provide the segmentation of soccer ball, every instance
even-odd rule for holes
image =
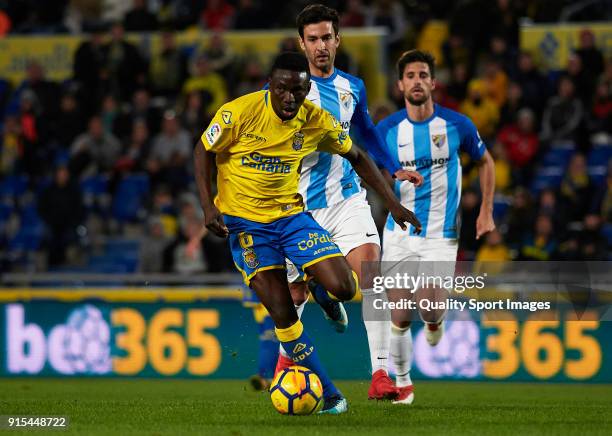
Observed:
[[[277,374],[272,382],[270,389],[270,394],[272,402],[277,411],[282,414],[295,415],[307,415],[315,413],[322,407],[323,401],[323,390],[321,382],[318,376],[313,372],[307,368],[300,366],[291,366],[281,371]]]

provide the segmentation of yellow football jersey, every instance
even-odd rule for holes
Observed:
[[[352,142],[339,123],[331,114],[306,100],[293,119],[283,122],[273,110],[268,90],[262,90],[231,101],[220,108],[200,139],[207,150],[216,153],[218,193],[214,203],[222,213],[262,223],[268,223],[301,212],[303,208],[303,202],[298,190],[300,167],[303,158],[314,151],[322,151],[339,154],[347,153],[352,148]]]

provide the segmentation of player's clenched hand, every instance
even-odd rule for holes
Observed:
[[[402,204],[397,203],[397,205],[389,209],[390,212],[395,222],[405,231],[407,230],[406,222],[410,223],[415,229],[415,231],[418,235],[421,231],[422,227],[420,222],[414,213],[401,205]]]
[[[495,228],[495,224],[491,213],[480,213],[477,219],[476,224],[476,239],[479,240],[483,236],[489,232],[493,231]]]
[[[417,187],[421,186],[424,180],[423,176],[419,173],[415,171],[406,170],[404,169],[400,169],[393,174],[399,180],[406,180],[413,184]]]
[[[222,215],[218,209],[214,206],[204,211],[205,217],[205,227],[216,235],[222,237],[227,237],[229,233],[229,229],[225,226]]]

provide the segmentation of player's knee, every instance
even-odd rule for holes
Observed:
[[[356,274],[352,271],[348,271],[348,273],[341,276],[336,276],[333,280],[333,282],[328,290],[337,298],[342,301],[346,301],[350,300],[354,298],[359,287],[357,278]]]
[[[375,244],[366,244],[361,247],[362,249],[360,256],[362,262],[376,262],[380,261],[380,247]]]
[[[308,296],[308,288],[305,282],[296,282],[294,283],[290,283],[289,286],[292,298],[294,305],[298,306],[302,304],[307,300]]]

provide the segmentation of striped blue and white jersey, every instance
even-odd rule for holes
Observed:
[[[369,115],[365,88],[363,80],[336,69],[329,78],[311,77],[311,90],[306,98],[331,113],[341,124],[347,135],[352,127],[355,127],[363,140],[368,152],[379,165],[383,166],[392,174],[401,168],[388,152]],[[356,194],[361,191],[360,180],[349,162],[340,156],[322,152],[315,152],[303,159],[299,189],[304,201],[305,209],[310,210],[330,207]]]
[[[458,238],[458,226],[457,213],[460,199],[462,171],[459,152],[464,150],[473,160],[480,160],[485,153],[486,147],[472,121],[466,116],[435,104],[433,114],[429,119],[419,122],[410,120],[405,109],[401,110],[386,118],[377,125],[377,129],[384,139],[389,151],[404,169],[417,170],[424,178],[423,186],[417,187],[407,181],[395,183],[395,192],[403,205],[414,212],[422,224],[422,233],[416,236],[431,238]],[[385,229],[393,231],[402,231],[389,215]],[[413,226],[409,226],[410,235],[416,235]]]

